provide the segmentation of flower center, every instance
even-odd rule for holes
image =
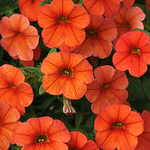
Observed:
[[[134,54],[136,54],[140,55],[141,53],[139,49],[135,47],[132,47],[130,52]]]
[[[86,32],[86,36],[90,36],[91,35],[96,36],[97,35],[97,31],[94,29],[88,29]]]
[[[100,88],[100,91],[104,90],[104,89],[109,87],[108,83],[103,84]]]
[[[131,28],[130,24],[127,22],[125,22],[124,25],[125,26],[128,28]]]
[[[46,142],[50,142],[49,137],[48,139],[47,135],[38,135],[36,138],[35,143]]]
[[[11,88],[16,89],[16,86],[12,84],[10,86]]]
[[[113,128],[119,128],[117,127],[124,129],[125,129],[125,125],[123,123],[119,122],[115,122],[112,127]]]
[[[60,73],[61,74],[66,74],[70,76],[71,77],[73,77],[73,69],[65,68],[63,68]]]
[[[57,21],[57,23],[66,22],[70,23],[70,22],[69,18],[68,18],[64,16],[60,16]]]

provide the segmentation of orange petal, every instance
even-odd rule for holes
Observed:
[[[70,23],[75,26],[79,28],[84,28],[88,26],[89,22],[89,17],[88,13],[84,7],[80,5],[75,5],[73,8],[73,9],[69,15]]]
[[[38,19],[38,23],[40,27],[45,28],[49,27],[57,23],[57,17],[58,17],[51,9],[51,8],[49,4],[45,4],[42,8],[39,14]]]
[[[129,8],[134,4],[135,0],[123,0],[123,4],[128,8]]]
[[[1,134],[6,136],[8,140],[11,144],[15,144],[14,139],[14,133],[16,130],[19,124],[20,126],[21,122],[19,121],[16,122],[3,124],[1,127]]]
[[[1,20],[0,25],[0,34],[1,34],[3,38],[9,38],[15,36],[16,32],[14,31],[13,30],[10,23],[10,19],[8,17],[4,16]]]
[[[57,24],[45,29],[43,29],[42,34],[43,41],[46,46],[51,48],[56,47],[58,47],[63,43],[66,36],[66,28],[64,23],[60,23],[62,24]]]
[[[64,43],[60,45],[59,48],[61,51],[65,51],[70,52],[74,50],[76,46],[71,47],[67,45]]]
[[[96,143],[92,140],[88,140],[86,144],[82,149],[83,150],[87,150],[89,148],[92,150],[99,150],[99,149]]]
[[[26,43],[29,47],[29,48],[34,49],[36,48],[39,42],[39,37],[38,32],[36,28],[32,26],[29,26],[29,27],[25,29],[22,33],[23,35],[24,33],[24,36]]]
[[[92,15],[99,16],[103,15],[105,10],[104,6],[103,1],[99,0],[84,0],[84,4],[86,8],[88,11],[88,13],[89,11]]]
[[[33,48],[34,58],[32,59],[37,60],[40,58],[41,50],[39,46],[39,44],[34,50]]]
[[[73,4],[72,0],[56,0],[52,1],[52,3],[50,5],[51,10],[57,14],[57,16],[68,16],[71,12],[74,7],[74,2]]]
[[[144,30],[144,26],[142,22],[132,22],[134,23],[130,23],[131,29],[133,30],[137,28],[140,29]]]
[[[19,14],[13,14],[10,18],[10,23],[14,32],[15,31],[18,32],[16,31],[22,32],[29,26],[29,22],[28,18],[23,15]]]
[[[59,74],[63,66],[63,63],[60,53],[54,53],[56,52],[49,54],[43,61],[41,67],[41,71],[45,74]]]
[[[24,66],[28,67],[27,66],[29,67],[30,66],[34,67],[34,60],[28,61],[26,61],[20,60],[20,64],[21,62]]]
[[[10,85],[5,77],[5,73],[4,75],[5,70],[4,67],[1,66],[0,69],[0,89],[3,88],[8,88]]]
[[[85,37],[85,33],[84,29],[75,27],[74,25],[70,24],[66,24],[66,31],[65,44],[67,44],[69,46],[74,46],[79,45],[84,41]]]
[[[21,70],[11,65],[6,65],[8,66],[3,65],[3,68],[5,68],[5,70],[4,74],[7,79],[7,80],[9,83],[10,84],[15,84],[13,85],[17,86],[25,80],[25,77]]]
[[[51,125],[51,126],[48,133],[49,135],[50,142],[52,139],[52,141],[61,142],[65,142],[65,143],[69,141],[71,136],[70,135],[70,134],[64,123],[62,121],[55,119]]]
[[[82,133],[78,131],[74,131],[70,132],[71,135],[71,140],[70,138],[69,142],[65,143],[68,145],[69,149],[82,149],[87,142],[87,137]]]
[[[1,134],[0,137],[0,149],[3,150],[8,150],[10,145],[9,141],[8,140],[5,136]]]
[[[17,85],[18,99],[20,103],[23,107],[27,107],[32,103],[34,94],[33,93],[31,86],[27,83],[23,82],[25,83],[21,83],[18,87]]]

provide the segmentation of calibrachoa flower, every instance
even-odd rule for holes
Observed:
[[[123,0],[84,0],[84,4],[89,13],[90,13],[96,16],[100,16],[104,14],[105,17],[111,17],[115,15],[115,14],[118,10],[120,6],[120,2]]]
[[[28,83],[24,82],[25,78],[24,74],[21,71],[21,70],[11,65],[4,65],[0,67],[0,101],[5,101],[11,105],[12,106],[16,108],[20,113],[22,116],[25,112],[25,108],[23,107],[27,107],[32,103],[33,99],[33,92],[31,87]]]
[[[12,107],[12,106],[5,102],[0,102],[0,149],[4,150],[8,150],[10,144],[15,144],[14,139],[14,133],[19,124],[20,124],[22,123],[18,121],[20,117],[20,114],[18,110]]]
[[[143,124],[143,120],[140,114],[136,112],[133,111],[132,112],[130,107],[126,105],[116,104],[112,105],[111,105],[99,112],[98,116],[96,118],[94,123],[94,127],[97,132],[95,136],[96,143],[98,144],[99,148],[109,150],[115,150],[113,149],[117,148],[117,150],[134,150],[137,144],[138,144],[138,140],[137,136],[141,134],[142,133],[144,128]]]
[[[31,49],[35,49],[37,46],[39,42],[39,37],[37,29],[29,24],[29,22],[28,18],[23,15],[19,14],[14,14],[9,18],[5,16],[2,19],[0,23],[0,33],[2,36],[1,42],[1,46],[13,57],[19,56],[18,57],[20,60],[29,61],[33,59],[33,50]]]
[[[142,114],[142,117],[144,121],[144,130],[142,134],[138,136],[138,144],[135,150],[149,150],[150,148],[150,116],[149,111],[148,113],[145,109]]]
[[[99,150],[98,146],[97,145],[94,141],[90,140],[87,140],[87,137],[82,133],[78,131],[72,131],[71,133],[70,131],[71,137],[71,139],[66,143],[69,149],[70,150]]]
[[[25,15],[30,21],[36,21],[38,18],[39,13],[41,9],[40,3],[45,0],[18,0],[19,6],[19,7],[21,14]]]
[[[142,9],[137,6],[131,7],[132,8],[127,8],[123,5],[122,5],[119,10],[115,15],[113,18],[114,22],[115,21],[117,28],[118,32],[118,36],[117,39],[122,35],[127,32],[132,31],[137,28],[142,29],[143,31],[144,27],[144,26],[142,22],[140,22],[144,20],[146,16],[142,10]]]
[[[147,70],[147,65],[145,64],[150,64],[150,46],[149,37],[145,32],[139,31],[135,31],[131,32],[128,32],[122,35],[118,40],[116,44],[116,52],[113,56],[113,63],[115,67],[119,70],[124,71],[128,69],[130,74],[133,76],[138,77],[142,76]]]
[[[78,53],[82,55],[84,57],[88,57],[92,55],[96,57],[98,57],[102,59],[108,57],[111,53],[113,45],[111,41],[113,41],[117,36],[117,31],[116,26],[113,20],[109,18],[104,18],[101,16],[96,16],[90,15],[90,23],[86,29],[85,27],[86,37],[83,43],[75,48],[73,51],[74,53]]]
[[[128,97],[128,92],[124,89],[126,89],[129,83],[126,75],[125,72],[115,69],[111,66],[107,65],[103,66],[101,66],[95,69],[94,73],[95,77],[95,80],[90,84],[88,84],[87,89],[87,91],[85,95],[89,102],[92,102],[91,109],[93,113],[97,114],[103,109],[108,106],[112,104],[119,103],[124,103],[125,101]]]
[[[79,5],[75,5],[72,1],[73,0],[53,0],[49,6],[49,4],[45,4],[42,8],[40,14],[39,12],[38,22],[40,26],[40,27],[44,28],[42,32],[42,35],[44,43],[47,47],[53,48],[54,47],[58,47],[65,42],[65,44],[69,46],[73,46],[80,45],[83,41],[85,37],[85,32],[83,28],[87,27],[89,23],[89,17],[88,13],[83,6]]]
[[[25,66],[34,66],[34,60],[38,60],[40,58],[41,50],[39,46],[39,45],[34,49],[33,50],[33,60],[30,61],[26,61],[20,60],[20,64],[21,63]],[[12,58],[14,59],[18,59],[18,56],[14,57]]]
[[[23,146],[21,150],[53,150],[51,149],[60,150],[68,150],[68,146],[65,143],[69,141],[70,139],[70,134],[68,130],[62,121],[55,119],[54,121],[51,117],[47,117],[47,116],[45,117],[35,118],[31,118],[26,121],[28,122],[25,122],[18,126],[18,127],[15,133],[14,139],[17,145],[22,146]]]
[[[80,99],[85,93],[87,89],[87,84],[92,82],[94,78],[93,75],[93,69],[89,62],[85,59],[79,54],[77,54],[66,52],[62,52],[56,53],[58,52],[54,52],[50,54],[43,60],[41,68],[41,71],[45,74],[42,80],[42,84],[45,91],[50,94],[55,95],[60,95],[62,94],[69,99]]]

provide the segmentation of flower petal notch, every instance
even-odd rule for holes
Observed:
[[[44,28],[42,32],[42,36],[44,43],[47,47],[53,48],[54,47],[58,47],[64,43],[65,44],[69,46],[73,47],[82,43],[85,37],[85,32],[83,28],[87,27],[89,23],[89,17],[88,13],[83,6],[79,5],[75,5],[72,1],[73,0],[53,0],[49,6],[49,4],[45,4],[42,8],[39,14],[38,21],[40,27]]]
[[[83,58],[80,54],[76,54],[62,51],[63,52],[56,53],[58,52],[54,52],[50,54],[43,60],[41,68],[41,71],[45,74],[42,80],[42,84],[45,91],[50,94],[55,95],[59,95],[63,94],[66,98],[71,99],[80,99],[85,93],[87,89],[87,84],[92,82],[94,78],[93,75],[93,68],[87,60]]]
[[[115,104],[107,107],[101,111],[99,113],[96,118],[94,123],[94,127],[97,132],[95,138],[96,142],[101,149],[113,149],[117,148],[117,150],[127,150],[127,149],[134,150],[138,143],[138,138],[136,137],[142,133],[144,128],[143,121],[143,120],[140,114],[136,112],[133,111],[132,112],[130,107],[126,105],[119,104]]]
[[[73,51],[73,53],[77,53],[82,55],[82,56],[86,58],[91,56],[92,55],[101,59],[108,57],[111,53],[113,46],[112,42],[117,36],[117,29],[115,24],[113,20],[109,18],[104,18],[101,16],[96,16],[90,15],[90,22],[88,26],[88,27],[85,28],[86,36],[86,37],[82,44],[76,47]]]
[[[0,118],[0,149],[5,150],[7,150],[9,148],[10,144],[15,144],[14,139],[14,132],[15,132],[17,128],[21,123],[22,122],[18,121],[20,117],[20,114],[18,110],[12,107],[12,106],[5,102],[0,101],[0,111],[1,109]]]
[[[31,86],[28,83],[24,82],[25,78],[24,74],[21,71],[21,70],[11,65],[4,65],[0,67],[0,101],[4,101],[8,103],[19,111],[22,116],[25,112],[25,108],[23,107],[27,107],[32,103],[34,94],[33,93]]]
[[[64,144],[70,140],[70,134],[68,130],[62,121],[58,120],[54,120],[50,117],[45,116],[47,117],[45,117],[35,118],[31,118],[26,121],[28,122],[25,122],[18,126],[14,136],[14,139],[17,145],[23,146],[23,149],[33,149],[50,150],[51,148],[56,149],[60,149],[60,146],[62,150],[66,150],[68,148],[66,144]]]
[[[123,71],[128,70],[131,75],[137,77],[139,77],[143,75],[147,70],[147,64],[150,64],[150,46],[149,37],[145,32],[139,31],[134,31],[132,32],[128,32],[122,35],[118,40],[116,44],[116,52],[113,56],[113,63],[116,68],[121,71]]]
[[[104,14],[105,17],[108,18],[113,17],[116,13],[118,10],[120,6],[120,1],[123,1],[121,0],[84,0],[84,5],[90,14],[91,14],[95,16],[100,16]]]
[[[38,15],[40,11],[41,8],[40,3],[45,0],[18,0],[19,6],[19,7],[21,14],[25,15],[30,21],[36,21],[38,19]]]
[[[126,89],[129,83],[126,75],[125,72],[114,69],[112,66],[106,65],[102,66],[101,66],[95,69],[94,73],[95,77],[95,80],[90,84],[88,84],[87,89],[87,91],[85,95],[89,102],[92,102],[91,109],[93,113],[98,114],[101,110],[110,105],[118,103],[124,103],[128,97],[128,92],[124,89]]]
[[[21,60],[25,61],[29,61],[33,59],[33,48],[34,50],[37,46],[39,42],[39,37],[37,29],[29,24],[29,22],[28,18],[23,15],[19,14],[14,14],[9,18],[5,16],[1,19],[0,26],[0,33],[2,36],[1,42],[1,46],[8,52],[11,57],[17,57]]]
[[[71,135],[71,139],[66,143],[69,149],[74,150],[74,149],[83,150],[88,150],[86,149],[93,150],[99,150],[98,146],[97,145],[94,141],[90,140],[87,140],[87,137],[82,133],[78,131],[74,131],[70,132]]]

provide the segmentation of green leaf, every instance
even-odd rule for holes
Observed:
[[[143,86],[145,93],[149,100],[150,100],[150,78],[145,76],[143,79]]]
[[[39,95],[41,95],[45,92],[43,88],[43,87],[42,83],[39,89]]]
[[[128,92],[136,97],[141,99],[145,99],[145,95],[143,87],[143,85],[140,79],[132,76],[130,75],[128,75],[129,85],[127,88]]]
[[[48,54],[55,52],[57,52],[57,50],[54,46],[49,52]]]
[[[82,122],[84,115],[84,113],[82,111],[76,114],[75,123],[75,128],[77,128],[78,130],[78,128]]]

